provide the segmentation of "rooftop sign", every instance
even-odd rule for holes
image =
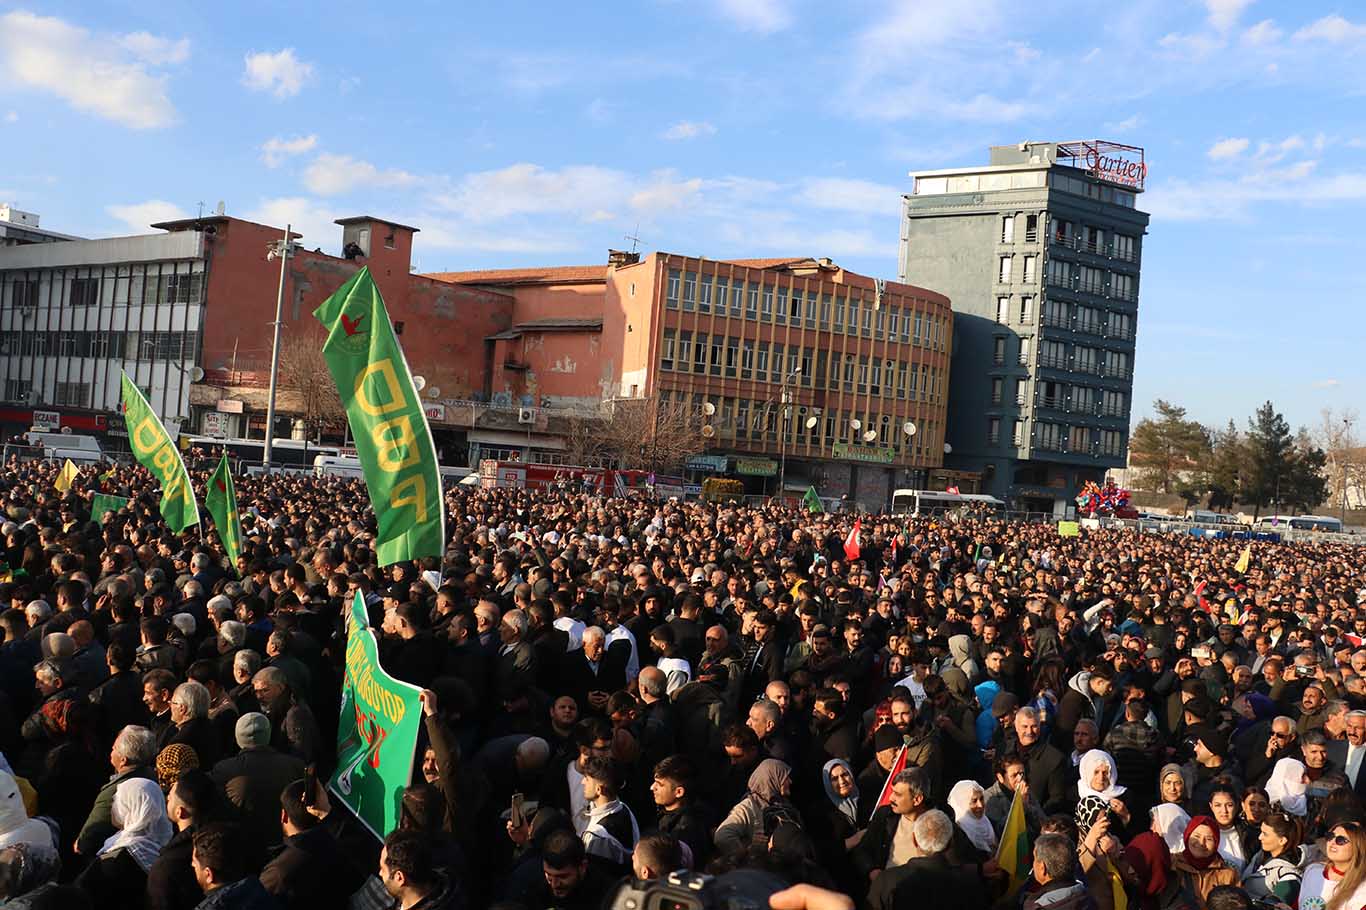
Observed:
[[[1058,143],[1056,157],[1058,162],[1085,170],[1092,177],[1139,191],[1143,191],[1147,173],[1143,148],[1099,140],[1089,140],[1063,143]]]

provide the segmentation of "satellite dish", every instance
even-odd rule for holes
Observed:
[[[850,421],[850,427],[855,431],[862,430],[862,424],[860,420],[855,418]]]
[[[703,426],[701,432],[702,436],[709,439],[715,437],[715,427],[709,424]]]
[[[202,367],[196,365],[190,369],[190,377],[193,382],[199,382],[205,377],[205,372]]]
[[[71,427],[67,426],[60,427],[60,431],[62,434],[71,435],[72,431]]]
[[[805,425],[807,429],[812,429],[817,425],[818,421],[817,417],[812,416],[807,418]]]
[[[716,413],[716,406],[711,402],[707,402],[702,406],[703,414],[710,417]]]
[[[425,377],[421,375],[415,375],[412,377],[413,383],[417,391],[421,392],[426,387],[427,381]]]
[[[951,444],[945,441],[943,448],[944,454],[951,454],[953,450]]]
[[[908,436],[913,436],[917,433],[917,428],[914,422],[909,420],[902,424],[902,432]]]
[[[868,430],[863,434],[863,438],[865,442],[871,442],[876,439],[878,434],[875,430]]]
[[[427,397],[434,399],[440,396],[440,387],[431,386],[426,391]]]

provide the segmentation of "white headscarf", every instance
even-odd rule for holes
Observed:
[[[126,848],[144,871],[149,870],[163,847],[175,833],[166,814],[165,798],[158,785],[153,781],[142,778],[129,778],[121,782],[116,789],[112,806],[112,821],[120,830],[106,840],[98,852],[99,857]]]
[[[984,796],[984,790],[977,782],[969,780],[963,780],[956,783],[949,793],[947,801],[955,813],[955,820],[976,848],[985,852],[993,853],[997,845],[997,837],[991,824],[984,814],[978,818],[968,807],[974,793]]]
[[[56,845],[52,828],[43,822],[29,817],[18,785],[13,775],[6,771],[0,771],[0,848],[22,843],[27,844],[40,851],[56,856]]]
[[[1305,767],[1300,761],[1292,758],[1283,758],[1278,761],[1266,786],[1268,797],[1273,804],[1279,803],[1286,811],[1296,816],[1303,817],[1307,814],[1306,785],[1304,781]]]
[[[1078,794],[1080,798],[1095,796],[1107,801],[1117,798],[1126,792],[1127,788],[1118,785],[1117,779],[1118,775],[1116,764],[1111,756],[1103,750],[1091,749],[1082,756],[1079,763],[1080,778],[1078,784]],[[1099,791],[1092,788],[1091,781],[1096,769],[1102,764],[1108,765],[1110,785],[1104,790]]]
[[[1155,831],[1164,839],[1172,855],[1185,851],[1184,836],[1185,830],[1190,821],[1190,817],[1178,804],[1164,803],[1152,808],[1151,814],[1155,824]]]

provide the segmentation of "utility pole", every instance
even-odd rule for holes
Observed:
[[[262,464],[264,473],[269,473],[271,464],[278,376],[283,299],[285,290],[286,274],[292,224],[287,226],[282,240],[278,242],[278,248],[273,245],[268,260],[278,254],[281,263],[277,293],[277,301],[273,326],[273,334],[266,428]]]
[[[779,416],[780,454],[780,467],[777,495],[780,505],[785,497],[785,464],[788,429],[788,415],[790,400],[788,384],[792,379],[801,374],[800,366],[783,378],[780,390],[780,412]]]
[[[1351,430],[1350,418],[1344,417],[1342,422],[1344,430],[1338,459],[1338,464],[1340,475],[1340,521],[1345,531],[1346,528],[1347,496],[1347,445]]]

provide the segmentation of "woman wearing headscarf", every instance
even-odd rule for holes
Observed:
[[[0,849],[22,843],[40,854],[51,853],[51,860],[56,861],[57,844],[53,829],[41,820],[30,818],[19,787],[14,776],[8,772],[0,771]]]
[[[975,781],[965,780],[957,782],[950,791],[947,801],[952,810],[957,825],[983,859],[993,857],[999,841],[985,811],[985,789]]]
[[[58,859],[55,851],[36,848],[27,843],[18,843],[0,849],[0,904],[8,910],[25,910],[44,898],[45,894],[57,887]]]
[[[1105,750],[1091,749],[1082,756],[1079,765],[1078,793],[1079,801],[1091,797],[1098,798],[1104,802],[1118,834],[1131,823],[1131,811],[1121,798],[1128,790],[1117,783],[1118,772],[1113,758]]]
[[[861,827],[866,821],[862,799],[852,767],[843,759],[831,759],[823,766],[821,778],[824,795],[806,809],[805,816],[811,824],[811,837],[818,855],[829,870],[831,875],[841,887],[851,886],[855,881],[854,868],[848,854],[861,840]]]
[[[1179,876],[1183,890],[1200,907],[1205,906],[1210,891],[1220,885],[1237,885],[1239,876],[1224,860],[1219,851],[1220,832],[1218,824],[1210,816],[1200,815],[1190,820],[1183,834],[1184,851],[1172,861],[1173,869]]]
[[[1136,836],[1124,851],[1124,856],[1134,873],[1136,882],[1129,888],[1130,906],[1133,910],[1164,910],[1180,903],[1182,896],[1179,878],[1172,873],[1172,856],[1164,839],[1156,833],[1145,831]]]
[[[1303,819],[1307,814],[1307,779],[1304,766],[1299,760],[1291,758],[1281,758],[1276,764],[1266,786],[1267,793],[1273,807],[1279,805],[1292,815]]]
[[[1177,806],[1188,814],[1193,808],[1189,799],[1189,793],[1190,789],[1185,770],[1177,763],[1168,763],[1161,768],[1159,774],[1159,790],[1160,804],[1169,804]]]
[[[156,782],[141,778],[130,778],[120,782],[115,791],[111,814],[116,832],[107,839],[92,862],[75,881],[88,893],[97,908],[120,908],[140,905],[145,895],[147,872],[174,832],[166,813],[164,796]]]
[[[1120,841],[1110,833],[1114,821],[1109,800],[1097,793],[1080,797],[1074,815],[1077,831],[1080,868],[1098,910],[1114,910],[1114,884],[1116,879],[1122,887],[1137,881],[1135,873],[1124,858]]]
[[[1175,856],[1184,850],[1184,831],[1190,820],[1190,816],[1179,805],[1164,803],[1153,808],[1150,813],[1152,818],[1151,831],[1163,839],[1171,855]]]
[[[713,839],[720,852],[733,854],[746,850],[754,843],[766,844],[772,828],[786,816],[799,819],[800,815],[789,799],[791,791],[791,768],[783,762],[769,758],[759,763],[749,778],[747,795],[735,806],[716,830]]]

